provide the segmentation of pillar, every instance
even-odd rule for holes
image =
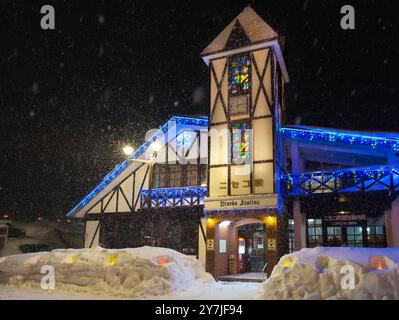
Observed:
[[[392,202],[390,216],[390,239],[388,237],[387,240],[390,240],[390,243],[388,241],[388,246],[393,247],[399,247],[399,197]],[[387,233],[388,235],[388,230]]]
[[[294,227],[295,250],[296,251],[298,251],[306,247],[306,215],[301,213],[301,210],[300,201],[298,198],[293,200]]]

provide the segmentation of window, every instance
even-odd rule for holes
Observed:
[[[347,241],[347,245],[351,247],[363,247],[363,227],[359,226],[354,226],[352,227],[347,227],[346,230]]]
[[[294,221],[293,219],[289,219],[288,222],[289,241],[289,253],[293,253],[295,250],[295,236]]]
[[[251,61],[248,55],[243,56],[239,56],[231,57],[229,63],[229,91],[231,96],[240,95],[249,93],[250,89],[250,79]]]
[[[319,246],[322,246],[323,244],[322,220],[320,219],[308,219],[308,224],[307,222],[308,228],[308,247],[311,248]]]
[[[170,187],[178,187],[182,186],[182,169],[180,165],[171,165],[170,168]]]
[[[194,186],[198,184],[198,166],[196,165],[187,165],[187,178],[186,185],[190,186]]]
[[[383,217],[373,218],[368,216],[367,221],[367,228],[368,246],[371,247],[385,247],[385,241],[384,224]]]
[[[238,164],[244,164],[249,157],[250,153],[250,133],[251,133],[249,124],[243,123],[236,123],[232,125],[232,157],[233,163]]]
[[[333,226],[331,227],[327,227],[327,236],[328,246],[335,247],[341,247],[343,243],[343,241],[342,228],[340,227]]]
[[[206,184],[207,166],[199,164],[191,164],[183,165],[177,164],[173,165],[159,164],[155,164],[153,167],[152,182],[152,189],[165,188],[179,187],[190,186],[195,186],[203,184]]]

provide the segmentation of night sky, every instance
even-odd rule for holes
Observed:
[[[128,142],[138,148],[148,129],[159,127],[173,115],[207,114],[209,89],[208,69],[199,54],[250,1],[153,1],[50,1],[2,0],[0,6],[0,108],[1,112],[0,123],[0,216],[7,214],[19,219],[36,219],[39,215],[53,219],[61,218],[123,158],[121,147]],[[286,90],[287,122],[348,129],[398,131],[398,64],[399,58],[397,1],[377,1],[263,0],[253,2],[253,7],[278,33],[286,36],[285,57],[291,81]],[[345,4],[354,5],[356,12],[356,30],[343,31],[340,27],[340,7]],[[46,4],[54,5],[56,13],[56,30],[43,31],[40,27],[40,7]]]

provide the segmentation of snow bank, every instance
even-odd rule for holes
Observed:
[[[0,285],[24,289],[41,289],[40,282],[43,276],[40,272],[43,265],[50,265],[54,267],[56,284],[55,290],[72,291],[76,293],[111,295],[129,298],[147,298],[153,296],[167,295],[176,290],[182,290],[188,287],[197,279],[207,282],[214,281],[211,275],[205,272],[202,264],[196,259],[166,248],[143,247],[131,249],[110,250],[99,247],[90,249],[60,249],[47,252],[17,255],[0,258]]]
[[[283,256],[275,267],[270,277],[264,284],[264,291],[259,298],[270,299],[399,299],[399,248],[319,248],[303,249],[298,252]],[[348,269],[354,270],[354,287],[348,288],[350,281]]]

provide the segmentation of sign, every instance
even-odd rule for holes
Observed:
[[[277,208],[277,194],[270,194],[272,195],[252,196],[240,196],[224,198],[209,198],[205,199],[205,209],[209,211],[214,210],[230,210],[241,209],[272,208]]]
[[[270,251],[276,251],[276,239],[274,238],[269,238],[271,239],[267,239],[267,249]]]
[[[323,218],[326,223],[331,226],[355,226],[361,224],[366,221],[366,215],[364,214],[360,215],[348,214],[338,214],[336,215],[326,216]]]
[[[208,239],[207,242],[207,250],[214,250],[214,239]]]

